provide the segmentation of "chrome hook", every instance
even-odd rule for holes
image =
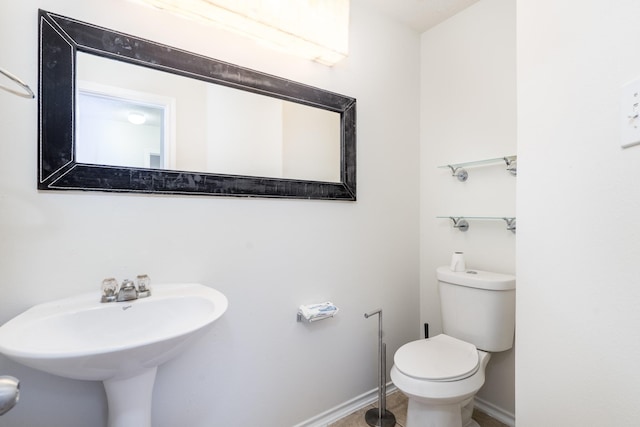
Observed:
[[[0,416],[7,412],[15,406],[18,402],[20,394],[20,383],[18,379],[14,377],[10,376],[0,376]]]
[[[26,98],[31,99],[35,98],[35,95],[29,86],[24,82],[16,76],[6,70],[0,68],[0,73],[21,87],[24,91],[19,91],[0,84],[0,88],[6,91],[14,94],[18,96]]]

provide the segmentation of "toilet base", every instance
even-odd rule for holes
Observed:
[[[413,398],[409,397],[407,415],[406,427],[480,427],[476,421],[471,418],[474,405],[474,399],[472,398],[460,403],[444,405],[443,404],[435,405],[425,403]]]
[[[378,408],[374,408],[367,411],[365,415],[365,420],[369,426],[376,427],[392,427],[396,425],[396,419],[393,413],[389,411],[385,411],[380,418],[380,412]]]

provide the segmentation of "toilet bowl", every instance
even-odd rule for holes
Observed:
[[[390,376],[397,388],[409,398],[406,427],[480,427],[471,417],[474,405],[474,397],[485,382],[485,369],[491,357],[490,352],[500,352],[512,348],[515,328],[515,276],[477,270],[451,271],[448,265],[437,269],[438,285],[441,306],[443,333],[431,338],[409,342],[396,351]]]
[[[480,427],[471,417],[473,410],[473,398],[485,382],[485,369],[491,354],[477,349],[473,345],[449,336],[442,334],[430,339],[414,341],[404,345],[394,355],[394,365],[391,370],[391,380],[409,399],[406,427]]]

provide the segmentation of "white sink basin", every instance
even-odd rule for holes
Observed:
[[[98,291],[36,305],[0,327],[0,353],[24,365],[53,374],[69,378],[85,380],[100,380],[105,383],[110,405],[110,426],[148,426],[149,420],[132,419],[128,422],[116,422],[111,419],[122,416],[113,412],[110,388],[135,389],[135,381],[150,383],[147,409],[150,413],[150,401],[156,367],[175,356],[226,311],[228,304],[227,298],[219,291],[197,284],[153,285],[151,297],[125,302],[101,303]],[[120,389],[118,393],[131,394]]]

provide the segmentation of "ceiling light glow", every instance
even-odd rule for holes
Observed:
[[[333,65],[348,55],[349,0],[173,0],[133,0],[146,4],[189,18],[211,22],[228,29],[267,43],[281,50],[328,65]]]

